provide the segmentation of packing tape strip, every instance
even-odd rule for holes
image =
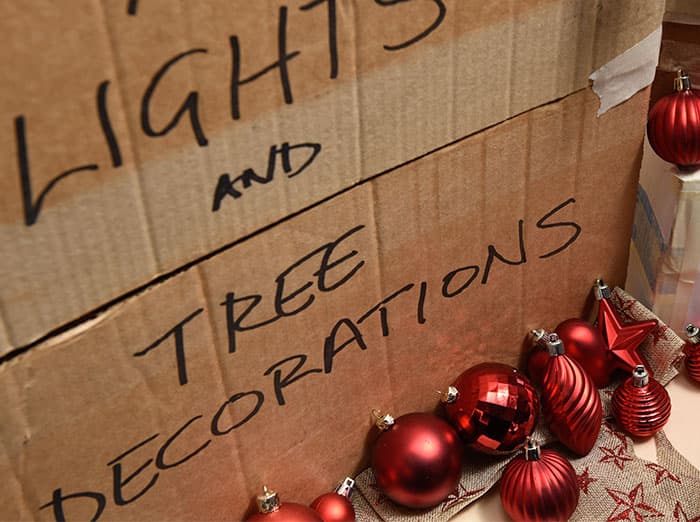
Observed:
[[[589,79],[593,81],[593,89],[600,99],[600,105],[597,114],[599,116],[628,99],[653,81],[658,60],[661,41],[662,28],[660,27],[629,49],[605,64],[590,75]]]

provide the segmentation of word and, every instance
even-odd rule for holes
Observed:
[[[403,283],[373,305],[337,318],[314,349],[320,350],[322,365],[310,366],[308,353],[292,353],[259,372],[260,387],[235,391],[214,410],[193,415],[171,433],[149,435],[108,462],[111,473],[111,500],[116,507],[133,503],[150,491],[167,471],[191,461],[204,452],[214,442],[250,425],[263,407],[284,407],[288,405],[286,390],[303,379],[330,377],[337,365],[342,363],[342,353],[349,348],[373,354],[369,340],[372,327],[384,338],[392,333],[390,310],[405,316],[408,305],[417,325],[426,325],[429,317],[425,299],[432,288],[426,280]],[[272,279],[272,291],[240,295],[233,290],[228,292],[220,303],[228,334],[227,352],[233,357],[240,351],[238,337],[248,331],[267,327],[279,321],[289,320],[304,313],[322,297],[356,280],[366,263],[356,246],[365,225],[358,225],[297,259]],[[523,219],[517,221],[516,237],[504,255],[502,246],[488,245],[483,263],[458,266],[446,273],[435,290],[447,302],[461,296],[474,284],[487,285],[495,270],[529,263],[525,237],[525,224]],[[202,308],[193,311],[148,346],[133,354],[145,362],[159,356],[171,357],[174,348],[178,385],[188,385],[187,362],[192,355],[187,350],[187,327],[194,321],[206,319]],[[557,247],[545,252],[537,252],[537,259],[547,259],[562,253],[578,239],[582,229],[577,222],[558,220],[555,215],[576,202],[571,197],[546,213],[534,224],[539,233],[556,231],[556,237],[563,239]],[[83,510],[94,506],[92,520],[98,520],[108,505],[108,493],[92,490],[68,493],[59,487],[54,490],[51,499],[39,508],[51,509],[57,521],[67,520],[66,509],[81,501]],[[182,437],[185,432],[191,435],[187,440],[191,447],[183,447]]]

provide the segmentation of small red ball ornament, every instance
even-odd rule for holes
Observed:
[[[592,379],[597,388],[605,387],[610,383],[615,367],[612,356],[606,345],[604,338],[596,327],[587,321],[579,319],[568,319],[559,324],[555,329],[555,331],[563,343],[567,354],[579,363]]]
[[[445,421],[434,415],[426,413],[411,413],[395,419],[390,415],[378,416],[377,425],[383,432],[374,445],[371,458],[371,466],[379,487],[385,495],[398,504],[411,508],[424,508],[437,505],[446,498],[458,485],[462,471],[463,447],[455,430]]]
[[[664,387],[650,376],[644,366],[639,365],[635,368],[633,375],[615,389],[612,400],[612,413],[624,430],[632,435],[640,437],[648,437],[660,431],[670,418],[671,406],[670,397]]]
[[[674,80],[674,93],[664,96],[655,103],[649,114],[647,126],[647,132],[650,144],[656,153],[664,160],[682,166],[691,166],[700,164],[700,96],[691,89],[690,79],[684,71],[679,70],[677,76]]]
[[[442,399],[448,419],[464,442],[470,449],[487,454],[504,454],[513,452],[522,446],[535,427],[539,413],[539,401],[535,390],[526,377],[513,367],[498,363],[482,363],[468,369],[459,376]]]
[[[264,493],[256,498],[259,513],[253,515],[247,519],[247,522],[323,522],[319,514],[314,510],[304,505],[290,502],[281,503],[277,493],[264,487]]]
[[[354,522],[356,521],[354,508],[350,500],[354,487],[354,480],[348,477],[335,489],[335,491],[321,495],[312,502],[311,507],[320,515],[324,522]]]
[[[685,364],[689,377],[698,382],[700,382],[700,328],[693,324],[687,324],[686,329],[687,341],[684,348],[685,360]]]
[[[500,485],[500,496],[505,511],[516,522],[562,521],[568,520],[577,507],[579,499],[579,487],[574,467],[562,456],[553,450],[541,450],[536,442],[529,441],[523,453],[510,462],[503,473]]]
[[[547,364],[541,391],[543,412],[552,432],[567,448],[580,455],[585,455],[590,452],[596,441],[602,424],[602,405],[600,396],[591,378],[575,360],[567,356],[562,342],[554,332],[547,337],[547,344],[550,358]]]

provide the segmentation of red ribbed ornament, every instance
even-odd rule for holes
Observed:
[[[443,399],[448,420],[457,431],[463,442],[472,450],[488,454],[501,454],[512,453],[521,447],[534,429],[539,415],[539,401],[536,391],[525,376],[515,368],[502,363],[482,363],[465,370],[454,382]]]
[[[649,114],[647,128],[648,138],[653,149],[662,159],[680,166],[690,166],[700,164],[700,96],[691,89],[689,77],[681,69],[674,81],[674,93],[664,96],[655,103]]]
[[[257,497],[257,501],[259,513],[253,515],[247,519],[247,522],[324,522],[319,514],[314,510],[301,504],[289,502],[281,503],[277,494],[273,491],[268,490],[265,486],[263,494]]]
[[[372,451],[371,464],[377,484],[384,494],[398,504],[412,508],[422,508],[434,506],[443,501],[457,486],[461,477],[463,449],[460,439],[453,427],[443,419],[429,413],[412,413],[400,417],[395,420],[389,415],[378,418],[377,426],[384,431],[377,440]]]
[[[686,327],[686,333],[688,340],[684,348],[685,360],[685,364],[689,377],[698,382],[700,382],[700,328],[693,324],[688,324]]]
[[[547,364],[541,390],[541,396],[543,412],[551,431],[567,448],[580,455],[586,455],[593,447],[597,439],[602,423],[602,403],[598,392],[591,378],[576,361],[566,355],[563,344],[556,334],[549,334],[547,341],[550,358]]]
[[[670,417],[671,407],[670,397],[664,387],[654,379],[650,377],[644,366],[639,365],[635,368],[633,375],[616,388],[612,400],[612,413],[625,431],[635,436],[646,437],[653,435],[661,430]]]
[[[510,462],[503,473],[500,485],[500,496],[505,511],[516,522],[567,521],[576,509],[579,499],[579,486],[574,468],[563,456],[552,450],[540,450],[538,443],[529,441],[523,453]]]
[[[354,480],[348,476],[336,489],[335,491],[324,494],[318,497],[311,503],[311,507],[320,515],[324,522],[355,522],[356,518],[354,508],[350,500],[354,486]]]

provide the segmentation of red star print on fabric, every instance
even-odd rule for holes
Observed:
[[[632,310],[638,301],[633,298],[625,301],[621,299],[616,299],[615,302],[616,307],[625,322],[630,322],[635,320]]]
[[[656,329],[652,331],[651,335],[653,336],[653,344],[659,343],[662,338],[668,340],[666,333],[670,327],[664,324],[663,325],[659,324]]]
[[[370,483],[369,486],[371,489],[375,490],[378,494],[376,501],[376,505],[381,505],[389,500],[387,496],[383,493],[381,489],[378,485],[377,483]]]
[[[450,509],[456,505],[462,502],[483,492],[486,488],[481,488],[477,490],[467,491],[465,487],[460,483],[455,489],[447,498],[442,504],[441,511],[444,512]]]
[[[647,518],[663,517],[665,515],[645,502],[643,484],[641,482],[629,492],[625,492],[606,488],[607,493],[612,497],[616,505],[606,522],[626,521],[633,522],[642,522]]]
[[[626,451],[628,448],[628,442],[626,436],[622,433],[615,430],[611,423],[606,421],[604,425],[609,435],[616,438],[620,441],[620,446]],[[604,393],[611,395],[612,396],[614,392],[609,390]]]
[[[625,448],[622,446],[618,446],[617,448],[613,449],[601,446],[600,449],[604,456],[598,461],[601,463],[612,463],[621,470],[624,470],[625,462],[633,460],[633,459],[625,454]]]
[[[681,480],[677,476],[673,474],[668,470],[660,465],[656,463],[649,463],[644,466],[656,472],[655,485],[659,485],[662,481],[667,479],[671,480],[680,484]]]
[[[591,477],[590,478],[589,471],[589,467],[586,467],[582,473],[577,475],[577,481],[580,489],[584,494],[588,495],[588,486],[592,483],[599,480]]]
[[[680,502],[681,501],[677,501],[674,509],[673,514],[674,519],[680,522],[700,522],[700,515],[696,516],[692,518],[688,518],[688,516],[685,512]]]

